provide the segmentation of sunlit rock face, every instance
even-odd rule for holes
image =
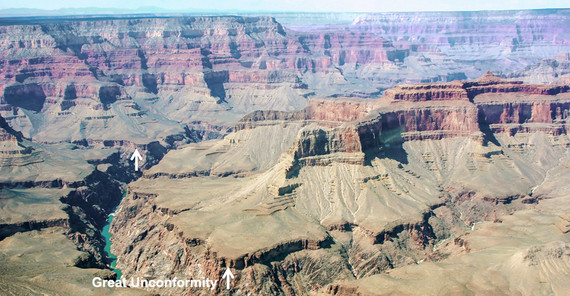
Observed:
[[[569,160],[568,10],[535,11],[356,14],[286,14],[207,17],[145,17],[139,16],[6,19],[0,25],[0,267],[0,294],[62,294],[62,287],[77,294],[93,294],[92,277],[112,278],[101,231],[112,211],[112,250],[124,275],[145,278],[219,278],[228,266],[236,276],[229,291],[220,283],[215,291],[179,288],[170,290],[100,289],[99,294],[234,294],[238,295],[383,294],[562,294],[569,289]],[[137,171],[129,160],[135,148],[144,156]]]
[[[498,74],[505,74],[528,67],[528,71],[543,59],[551,58],[559,52],[570,50],[569,33],[565,30],[566,10],[546,10],[541,11],[458,13],[413,13],[328,16],[318,14],[307,16],[302,22],[294,15],[227,17],[72,18],[65,21],[11,21],[0,27],[0,71],[1,113],[11,124],[27,136],[50,142],[65,140],[116,140],[127,134],[131,140],[142,142],[145,138],[156,138],[159,130],[168,130],[173,136],[184,133],[172,120],[199,131],[206,137],[215,137],[231,128],[245,114],[255,110],[277,110],[288,111],[304,109],[310,97],[377,97],[396,84],[474,79],[491,70]],[[534,74],[513,74],[509,77],[533,76],[524,81],[544,83],[542,71],[556,78],[564,75],[563,54],[554,62],[549,62]],[[58,134],[47,126],[65,123],[67,132]],[[133,122],[149,126],[143,131],[138,131]],[[72,120],[74,116],[82,117],[82,122]],[[550,64],[554,70],[542,69]],[[34,116],[41,111],[45,116]]]
[[[564,198],[541,182],[568,169],[569,138],[567,134],[570,97],[569,88],[563,85],[534,85],[505,80],[488,73],[474,81],[404,85],[390,89],[379,99],[340,98],[310,101],[302,111],[257,111],[246,115],[224,139],[189,145],[169,153],[140,179],[131,183],[112,226],[115,236],[113,248],[119,256],[119,265],[125,274],[160,276],[165,274],[192,277],[203,274],[212,278],[230,266],[238,275],[231,292],[284,295],[306,291],[343,295],[377,293],[368,286],[378,282],[396,292],[409,290],[386,284],[390,273],[397,272],[404,281],[413,281],[405,271],[429,274],[437,283],[428,285],[429,291],[462,291],[462,285],[473,285],[476,290],[495,289],[503,291],[562,291],[555,275],[559,268],[529,269],[529,274],[550,273],[545,286],[535,279],[520,287],[511,287],[515,271],[503,270],[512,264],[524,266],[528,260],[517,257],[519,253],[546,257],[563,270],[569,266],[564,256],[548,256],[551,249],[565,254],[565,220],[559,223],[556,216],[568,208]],[[500,268],[504,281],[483,287],[471,278],[454,277],[455,262],[463,262],[467,268],[491,273]],[[548,228],[545,236],[538,238],[521,230],[516,239],[506,242],[511,248],[508,252],[500,248],[501,238],[543,209],[544,221],[533,226],[533,231]],[[204,295],[200,289],[179,289],[171,293],[190,292]],[[535,250],[529,247],[535,244],[544,245]],[[447,266],[442,270],[434,271],[435,266]],[[562,231],[555,228],[554,221],[562,226]]]

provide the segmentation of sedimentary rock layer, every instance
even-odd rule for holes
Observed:
[[[174,136],[184,135],[184,126],[202,131],[201,135],[207,138],[223,133],[230,128],[246,113],[256,110],[299,110],[305,107],[309,97],[377,97],[384,90],[402,82],[448,81],[478,77],[489,69],[504,73],[515,71],[570,49],[569,36],[564,28],[568,12],[564,10],[549,10],[540,12],[449,13],[353,15],[354,19],[344,25],[314,16],[309,19],[318,22],[304,27],[287,22],[292,16],[279,15],[291,28],[284,26],[273,17],[84,17],[71,18],[60,21],[39,18],[32,20],[6,19],[0,27],[0,114],[17,130],[40,141],[120,140],[124,138],[141,143],[148,139],[158,140],[165,133]],[[442,92],[426,91],[425,95],[436,100]],[[433,21],[444,21],[445,26],[433,26]],[[55,127],[67,130],[63,133],[56,132]],[[450,96],[465,96],[447,91]],[[37,111],[46,116],[36,116]]]
[[[343,99],[311,101],[303,111],[256,111],[244,117],[234,132],[223,139],[187,146],[169,153],[140,179],[130,184],[127,197],[122,202],[112,226],[114,251],[119,257],[118,265],[126,275],[159,277],[165,274],[181,277],[220,276],[228,265],[237,276],[230,291],[219,289],[217,293],[293,294],[315,292],[336,294],[371,293],[367,285],[385,281],[384,273],[409,268],[423,261],[445,261],[449,256],[468,263],[483,262],[472,269],[485,268],[485,257],[461,257],[486,255],[501,257],[493,242],[477,244],[477,237],[504,219],[506,224],[496,230],[499,237],[519,222],[502,217],[519,210],[532,216],[537,203],[558,196],[551,192],[536,191],[551,172],[568,169],[558,161],[565,158],[570,144],[566,130],[569,97],[565,86],[530,85],[502,80],[490,74],[474,81],[396,87],[377,100]],[[521,237],[529,242],[558,250],[559,231],[554,234],[539,238]],[[544,286],[533,280],[526,287],[543,291],[558,291],[555,276],[548,275]],[[492,290],[519,291],[509,286],[512,279],[508,278],[505,283],[492,284]],[[548,210],[549,231],[553,232],[556,212]],[[200,289],[178,289],[170,292],[204,294]],[[469,233],[477,222],[485,225],[480,232]],[[512,105],[525,111],[515,120]],[[565,269],[564,259],[548,257]],[[541,129],[524,128],[541,125]]]

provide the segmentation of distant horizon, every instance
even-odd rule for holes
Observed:
[[[122,1],[102,0],[97,1],[95,7],[93,0],[77,0],[73,2],[58,0],[53,0],[48,2],[39,0],[21,0],[16,2],[0,3],[0,10],[4,15],[11,12],[17,15],[31,15],[43,13],[48,14],[45,16],[66,15],[76,12],[80,14],[99,13],[106,10],[110,13],[145,13],[149,14],[158,13],[278,13],[380,13],[403,12],[453,12],[523,10],[569,9],[569,5],[567,0],[506,0],[502,1],[490,0],[471,1],[461,0],[454,1],[442,0],[433,0],[428,2],[419,0],[383,1],[353,0],[349,1],[335,0],[283,0],[278,2],[261,0],[248,0],[226,1],[222,0],[194,1],[164,0],[158,3],[150,0],[126,0]]]
[[[570,7],[532,8],[508,9],[493,9],[471,10],[426,10],[422,11],[418,10],[386,11],[303,11],[253,10],[221,9],[220,10],[206,9],[171,10],[167,9],[147,10],[149,7],[142,7],[134,9],[95,7],[83,7],[81,8],[69,8],[49,9],[27,8],[10,8],[0,9],[0,18],[13,17],[55,17],[88,16],[123,15],[127,16],[132,15],[178,16],[198,14],[211,15],[219,14],[224,15],[255,14],[352,14],[373,14],[396,13],[441,13],[464,12],[490,12],[513,11],[567,10],[570,10]]]

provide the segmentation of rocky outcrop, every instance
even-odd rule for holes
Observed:
[[[462,82],[458,81],[454,81],[450,83],[422,84],[408,85],[399,85],[392,89],[390,89],[385,92],[385,96],[393,100],[416,101],[428,101],[435,100],[433,101],[446,100],[469,100],[469,95]]]
[[[38,221],[28,221],[19,223],[11,224],[0,224],[0,240],[15,234],[19,232],[24,232],[43,229],[43,228],[56,227],[69,227],[69,223],[68,219],[52,219],[54,220]]]
[[[0,70],[2,74],[2,91],[3,114],[10,124],[30,136],[46,141],[83,140],[85,130],[102,125],[110,130],[120,130],[112,123],[122,121],[120,125],[133,126],[122,133],[123,139],[157,138],[153,131],[174,129],[172,124],[165,123],[171,118],[193,125],[195,120],[189,117],[196,109],[227,110],[228,98],[237,96],[243,84],[260,84],[261,93],[267,84],[294,89],[301,85],[294,73],[278,73],[282,66],[252,69],[253,60],[264,60],[261,56],[264,50],[284,56],[289,52],[295,53],[296,48],[288,45],[285,30],[271,17],[250,18],[232,17],[189,17],[184,18],[156,18],[73,21],[60,24],[50,22],[24,25],[5,25],[0,28],[0,53],[4,62]],[[138,134],[129,117],[143,124],[148,118],[148,107],[133,103],[132,96],[147,100],[156,107],[172,101],[171,95],[189,87],[198,96],[197,101],[190,103],[178,114],[162,107],[158,122],[152,118],[144,136]],[[39,129],[32,129],[24,113],[15,118],[19,108],[58,115],[45,118]],[[47,126],[70,120],[73,114],[80,114],[84,122],[77,121],[67,128],[72,132],[60,135],[48,131]],[[120,136],[108,134],[85,140],[121,140]],[[236,109],[249,108],[246,104],[235,103]],[[181,104],[187,104],[184,98],[177,98]],[[182,134],[179,130],[165,136]],[[299,105],[302,97],[298,94]]]
[[[568,83],[570,76],[570,53],[566,52],[561,52],[552,58],[544,59],[537,63],[526,67],[523,69],[505,75],[506,78],[514,79],[523,81],[526,83],[549,84],[570,84]]]
[[[33,142],[7,124],[4,118],[0,117],[0,194],[3,198],[4,215],[0,222],[2,230],[0,240],[8,239],[22,233],[39,233],[53,229],[59,229],[82,253],[76,266],[84,268],[107,268],[107,254],[103,251],[105,241],[101,234],[101,230],[107,223],[108,216],[120,202],[125,184],[140,176],[139,172],[134,172],[124,154],[131,154],[136,147],[143,153],[145,161],[140,166],[151,166],[159,161],[167,151],[157,140],[144,145],[137,145],[128,141],[110,141],[52,144]]]
[[[413,107],[409,107],[403,110],[391,111],[382,114],[383,131],[399,131],[402,140],[406,140],[437,139],[445,137],[467,136],[479,132],[479,126],[477,116],[477,107],[465,103],[454,107],[452,103],[451,106],[426,106],[422,107],[418,106]]]
[[[57,227],[64,229],[66,235],[89,259],[83,260],[86,268],[106,268],[106,256],[103,251],[104,241],[100,236],[100,232],[106,222],[108,214],[112,212],[122,197],[122,184],[114,179],[109,173],[104,173],[85,163],[81,165],[76,158],[68,156],[67,163],[78,166],[70,170],[78,176],[72,176],[53,168],[54,159],[36,146],[33,153],[36,158],[35,162],[22,163],[15,161],[3,161],[2,165],[3,179],[0,186],[1,195],[5,198],[6,214],[1,220],[2,227],[1,240],[21,232],[40,231],[50,228]],[[50,176],[36,176],[36,181],[25,175],[26,180],[18,180],[21,167],[50,170]],[[115,158],[110,157],[106,160],[101,160],[104,165],[110,166],[109,172],[114,170],[121,169]],[[3,155],[2,159],[7,160],[23,157],[17,154]],[[11,176],[12,181],[7,180]]]
[[[570,86],[566,85],[547,85],[525,84],[521,81],[504,80],[494,75],[490,72],[488,72],[478,79],[473,81],[455,81],[448,83],[425,84],[405,85],[399,85],[392,89],[386,91],[384,95],[393,100],[399,100],[416,102],[417,101],[466,100],[464,101],[472,100],[476,96],[488,93],[518,93],[532,95],[556,95],[560,93],[565,93],[570,90]]]
[[[567,44],[563,40],[569,35],[564,29],[566,9],[553,9],[540,11],[513,11],[508,13],[496,11],[474,12],[446,12],[422,13],[418,12],[400,13],[361,14],[354,19],[350,26],[381,35],[385,38],[394,42],[398,41],[403,45],[416,45],[418,51],[427,51],[446,46],[452,50],[456,47],[476,43],[490,47],[494,44],[500,44],[504,48],[512,52],[528,50],[529,45],[533,42],[538,40],[542,43]],[[402,40],[401,36],[411,36]],[[469,21],[478,23],[468,23]]]
[[[340,127],[328,130],[324,130],[318,127],[314,129],[303,129],[298,136],[296,146],[298,150],[293,151],[295,158],[299,158],[332,153],[339,152],[343,152],[352,153],[362,151],[362,147],[359,140],[359,136],[356,129],[348,127]]]
[[[553,175],[563,179],[566,173],[569,88],[565,83],[542,85],[499,79],[490,73],[477,80],[484,68],[506,73],[569,48],[567,33],[558,28],[567,21],[566,10],[539,12],[480,12],[476,13],[382,14],[360,17],[340,26],[317,17],[318,26],[283,27],[274,17],[158,17],[154,16],[72,17],[65,19],[7,19],[0,27],[0,172],[2,247],[0,281],[11,271],[19,272],[30,256],[12,246],[68,242],[64,253],[73,256],[67,266],[85,268],[72,274],[98,273],[107,263],[101,229],[128,182],[128,192],[118,209],[112,226],[113,252],[119,256],[118,266],[127,276],[219,279],[227,265],[236,275],[230,291],[218,286],[215,294],[273,294],[356,293],[362,290],[338,283],[369,278],[386,272],[470,252],[476,259],[478,245],[470,240],[468,230],[476,232],[478,223],[515,225],[523,220],[538,228],[532,216],[509,224],[509,214],[547,204],[554,192],[567,197],[564,183],[550,184]],[[552,219],[549,213],[563,202],[542,210],[543,232],[565,233],[568,219],[560,212]],[[127,160],[135,148],[145,155],[140,164],[144,172],[135,172]],[[158,294],[208,294],[212,291],[180,288]],[[28,277],[34,285],[44,279],[49,266],[41,266],[42,273]],[[226,138],[193,145],[189,142],[222,136]],[[436,19],[446,25],[435,27],[426,23]],[[520,258],[511,253],[493,258]],[[560,267],[554,255],[544,257]],[[56,294],[39,288],[33,293]],[[535,251],[522,254],[532,259]]]
[[[273,110],[290,111],[304,109],[308,97],[379,97],[383,91],[403,82],[438,82],[479,77],[482,67],[505,73],[517,70],[511,61],[517,59],[516,67],[535,64],[538,58],[549,58],[556,52],[570,48],[567,34],[558,29],[564,21],[564,11],[551,10],[537,14],[533,12],[517,12],[519,19],[503,13],[473,13],[469,15],[450,13],[353,15],[353,22],[342,25],[312,15],[307,26],[291,24],[288,16],[268,17],[117,17],[111,18],[77,17],[61,22],[39,18],[29,22],[13,19],[5,22],[0,28],[0,93],[2,97],[0,113],[9,123],[27,136],[50,142],[83,140],[87,131],[101,129],[120,130],[119,126],[128,126],[119,133],[130,138],[156,138],[157,131],[172,130],[171,135],[184,134],[168,123],[173,120],[205,133],[217,134],[206,124],[213,124],[224,130],[231,128],[241,116],[255,110]],[[429,90],[414,90],[412,86],[400,86],[394,95],[397,100],[434,100],[465,97],[465,92],[457,86],[432,84]],[[501,52],[499,57],[471,55],[464,57],[460,48],[468,48],[476,52],[484,52],[479,47],[491,46],[493,52]],[[33,127],[27,114],[19,109],[48,113],[41,123]],[[322,113],[320,117],[327,120],[343,120],[322,105],[312,111]],[[58,134],[46,127],[66,121],[69,132]],[[434,27],[428,22],[443,18],[450,21],[445,27]],[[118,136],[107,132],[92,139],[119,140]],[[146,136],[136,132],[136,125],[146,124]],[[482,24],[474,31],[470,18],[476,18]],[[521,91],[515,85],[493,87],[517,91]],[[82,121],[72,121],[71,114],[81,114]],[[534,89],[534,93],[552,92],[556,89]],[[284,27],[276,19],[282,19],[295,30]],[[394,36],[415,36],[402,39]],[[506,23],[496,22],[502,18]]]
[[[485,221],[500,222],[503,216],[522,208],[534,206],[540,198],[528,190],[542,181],[546,171],[557,163],[556,157],[542,160],[544,167],[523,172],[519,170],[543,156],[532,151],[544,150],[561,156],[566,148],[565,139],[548,126],[541,132],[513,134],[494,128],[499,125],[557,124],[566,120],[563,115],[568,98],[563,85],[558,93],[532,94],[526,93],[550,87],[505,81],[488,73],[480,80],[399,87],[376,100],[345,98],[311,101],[303,111],[257,111],[245,116],[238,124],[235,131],[223,140],[193,145],[169,154],[141,180],[130,184],[130,192],[122,203],[112,228],[119,265],[126,274],[157,276],[164,274],[191,277],[197,274],[219,275],[227,265],[236,271],[236,286],[230,292],[248,292],[283,294],[318,290],[335,281],[362,279],[426,260],[436,261],[445,260],[446,256],[471,252],[473,246],[462,237],[473,224]],[[506,115],[494,118],[494,104],[502,106],[529,105],[532,115],[523,114],[516,123]],[[327,280],[311,266],[324,260],[328,262],[336,280]],[[324,290],[337,294],[350,288],[335,283]],[[553,109],[547,104],[561,104],[558,119],[552,120],[548,115]],[[502,143],[518,143],[528,139],[542,148]],[[452,238],[443,251],[435,247]],[[263,159],[263,165],[253,164],[254,157]],[[272,135],[267,140],[259,141],[261,134]],[[271,155],[268,150],[281,151]],[[199,289],[191,293],[204,294]],[[485,182],[484,189],[477,182]]]
[[[305,127],[301,130],[291,151],[295,159],[313,157],[302,163],[320,163],[315,156],[339,153],[337,159],[343,159],[343,153],[364,153],[368,150],[387,145],[400,145],[404,141],[467,136],[477,140],[484,140],[488,137],[492,137],[489,132],[545,131],[553,135],[565,134],[567,129],[567,118],[570,111],[570,103],[569,86],[530,85],[515,81],[507,81],[488,73],[479,79],[474,81],[396,86],[394,89],[387,90],[385,96],[376,101],[370,100],[338,99],[326,101],[311,101],[304,110],[292,112],[270,111],[258,111],[244,117],[237,125],[237,130],[270,124],[285,124],[289,122],[299,122]],[[349,157],[347,161],[354,161],[355,157]],[[355,158],[363,160],[363,155]],[[330,160],[321,163],[329,164]]]
[[[342,99],[333,99],[319,100],[315,99],[308,102],[306,107],[302,110],[289,112],[284,111],[266,110],[260,110],[252,112],[242,117],[235,127],[237,131],[245,129],[250,129],[260,125],[277,124],[287,122],[301,122],[305,124],[316,121],[321,125],[328,125],[335,126],[343,122],[349,122],[357,120],[367,115],[374,107],[372,100]]]

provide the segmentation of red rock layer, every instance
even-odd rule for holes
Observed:
[[[414,101],[447,100],[463,100],[468,101],[469,99],[468,93],[464,87],[464,84],[458,81],[448,83],[422,84],[404,85],[399,85],[385,92],[385,96],[393,100]]]
[[[566,85],[542,85],[524,84],[519,81],[509,81],[501,79],[489,72],[478,80],[468,82],[456,81],[448,83],[436,83],[432,84],[428,83],[423,84],[403,85],[399,85],[386,91],[385,95],[392,100],[417,101],[462,100],[468,101],[478,95],[488,93],[519,93],[528,94],[551,95],[567,92],[570,90],[570,86]]]
[[[3,87],[21,83],[38,83],[47,97],[64,97],[66,89],[74,88],[76,97],[98,98],[99,84],[111,84],[118,87],[135,86],[155,93],[160,90],[177,90],[181,86],[191,86],[213,90],[216,84],[229,83],[258,83],[270,88],[276,83],[287,83],[294,87],[304,87],[296,72],[301,71],[324,72],[337,71],[334,66],[345,62],[365,64],[387,62],[395,50],[389,42],[370,34],[352,35],[346,32],[339,32],[317,35],[294,32],[289,35],[272,17],[186,17],[182,18],[95,19],[24,25],[9,25],[0,27],[0,81]]]
[[[407,140],[438,139],[449,137],[467,136],[482,140],[487,132],[543,131],[556,135],[566,133],[569,126],[567,120],[570,110],[570,94],[568,86],[532,85],[503,80],[488,73],[480,79],[473,81],[399,86],[387,91],[385,96],[378,100],[337,99],[326,101],[313,101],[301,112],[287,112],[258,111],[244,117],[237,127],[238,129],[251,128],[258,124],[277,123],[291,121],[302,121],[306,126],[299,134],[292,150],[295,159],[338,153],[366,152],[370,149],[377,149],[386,144],[397,144]]]

